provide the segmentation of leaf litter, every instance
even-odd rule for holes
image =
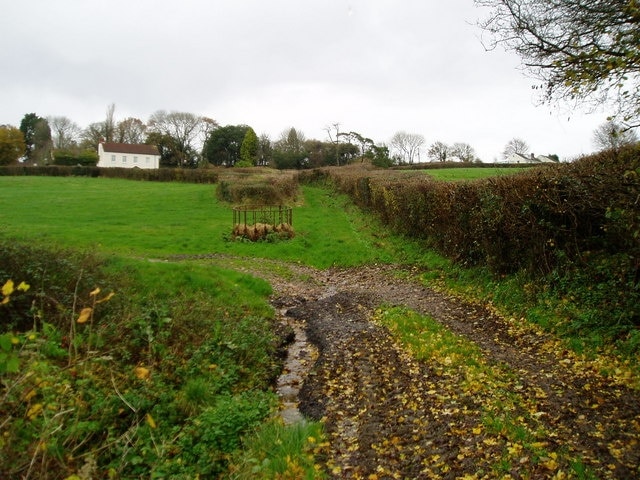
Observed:
[[[244,271],[268,278],[274,288],[274,305],[306,326],[307,339],[318,348],[317,357],[299,392],[299,409],[307,418],[324,421],[328,444],[319,458],[330,477],[359,479],[406,478],[478,479],[487,478],[640,478],[640,394],[635,377],[627,371],[611,367],[612,375],[601,375],[607,364],[601,360],[587,360],[568,350],[552,336],[516,320],[504,318],[490,308],[469,303],[425,287],[397,266],[382,265],[343,269],[316,270],[298,265],[289,265],[293,273],[284,278],[266,268]],[[396,318],[416,322],[403,330],[385,317],[389,312]],[[424,327],[425,315],[436,325]]]

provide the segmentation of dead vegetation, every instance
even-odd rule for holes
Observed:
[[[233,228],[233,234],[234,238],[241,237],[254,241],[263,240],[267,238],[271,235],[275,235],[279,238],[284,239],[294,238],[295,234],[293,228],[289,223],[281,223],[276,225],[265,223],[257,223],[252,225],[242,224],[235,224]]]

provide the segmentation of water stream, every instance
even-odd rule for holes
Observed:
[[[294,341],[289,345],[287,357],[284,364],[283,371],[277,382],[276,390],[281,402],[279,414],[285,424],[293,424],[305,420],[298,408],[299,400],[299,393],[303,383],[318,355],[316,347],[309,343],[306,336],[304,323],[286,316],[283,310],[281,317],[285,323],[293,329],[295,336]]]

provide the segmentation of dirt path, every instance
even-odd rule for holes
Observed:
[[[319,349],[318,357],[300,392],[300,409],[309,419],[323,419],[330,444],[324,460],[327,471],[336,478],[572,478],[585,467],[599,478],[640,479],[640,393],[601,376],[593,365],[578,360],[569,352],[548,347],[559,345],[543,334],[521,332],[512,323],[483,307],[471,305],[429,289],[414,281],[409,271],[398,277],[398,267],[382,266],[321,271],[293,265],[287,279],[260,271],[251,273],[268,278],[274,289],[274,305],[306,327],[306,336]],[[488,363],[509,372],[509,380],[494,393],[504,399],[514,394],[526,399],[529,411],[507,411],[513,407],[505,402],[500,415],[522,423],[522,431],[537,431],[535,439],[516,438],[494,425],[490,432],[486,427],[486,397],[465,387],[465,380],[414,359],[395,342],[386,329],[371,322],[373,310],[382,304],[405,306],[436,319],[450,330],[477,343]],[[580,459],[579,465],[568,465],[566,459]]]

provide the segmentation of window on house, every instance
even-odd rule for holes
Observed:
[[[111,160],[112,162],[116,162],[116,155],[111,155]]]
[[[125,164],[127,163],[127,158],[124,154],[122,157],[122,163]]]
[[[135,156],[133,158],[133,163],[136,164],[138,163],[138,158],[139,157]]]
[[[148,157],[146,157],[146,163],[149,164],[150,162],[150,158]]]

